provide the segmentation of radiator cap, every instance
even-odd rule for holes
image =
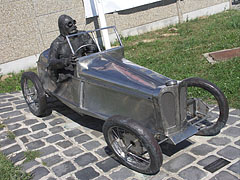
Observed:
[[[170,80],[166,82],[165,85],[168,86],[172,86],[177,84],[177,81],[175,80]]]

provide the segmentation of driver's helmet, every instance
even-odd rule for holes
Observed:
[[[77,30],[76,21],[71,18],[70,16],[66,15],[61,15],[58,20],[58,23],[60,34],[64,36],[71,34],[77,33]]]

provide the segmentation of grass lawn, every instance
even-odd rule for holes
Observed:
[[[23,172],[19,166],[14,166],[12,162],[10,162],[0,151],[0,179],[3,180],[29,180],[31,179],[31,175],[27,173]]]
[[[193,20],[186,23],[180,24],[159,30],[154,32],[150,32],[139,36],[124,38],[123,43],[125,46],[125,57],[132,61],[173,79],[181,80],[190,77],[200,77],[208,80],[214,83],[223,91],[227,98],[230,107],[240,108],[240,57],[234,58],[230,60],[212,65],[204,58],[202,54],[219,50],[240,47],[240,11],[228,11],[208,17]]]
[[[232,10],[208,17],[196,19],[191,21],[166,28],[156,31],[147,33],[142,35],[123,38],[123,43],[125,46],[125,57],[132,61],[173,79],[181,80],[190,77],[200,77],[208,80],[216,84],[225,94],[228,100],[230,107],[239,108],[240,110],[240,57],[232,59],[228,61],[222,62],[212,65],[203,57],[203,53],[232,48],[240,46],[240,11]],[[20,73],[0,83],[0,93],[20,90],[20,83],[21,73]]]

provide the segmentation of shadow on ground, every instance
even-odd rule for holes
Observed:
[[[59,101],[53,98],[49,98],[51,99],[48,99],[49,105],[51,109],[68,118],[82,126],[86,127],[99,132],[102,132],[102,127],[104,123],[104,120],[98,119],[90,116],[84,115],[79,114],[74,111]],[[184,141],[176,145],[170,144],[165,142],[160,145],[161,148],[163,153],[164,154],[169,157],[170,157],[182,150],[193,144],[194,143],[189,140],[184,140]],[[107,154],[117,161],[117,160],[113,155],[111,150],[106,146],[104,149],[106,153]]]

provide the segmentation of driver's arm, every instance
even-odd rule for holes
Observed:
[[[58,42],[53,42],[51,45],[49,53],[49,57],[48,59],[49,65],[48,65],[50,69],[62,69],[67,66],[69,65],[69,58],[63,58],[59,59],[58,49],[59,45]]]

